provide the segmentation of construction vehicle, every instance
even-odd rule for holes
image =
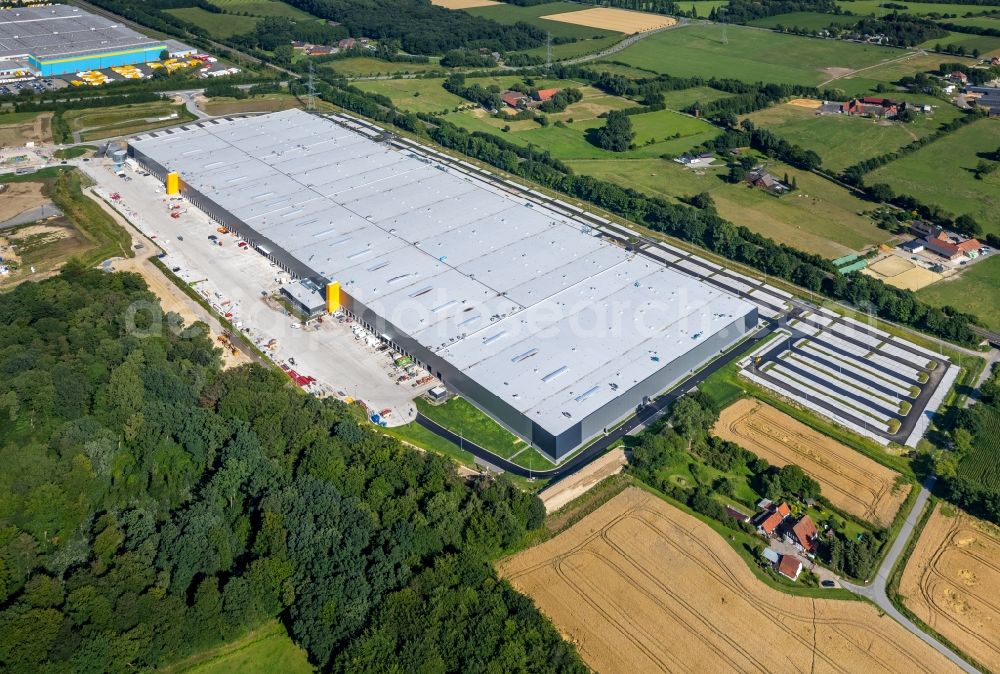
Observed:
[[[229,230],[223,226],[219,226],[216,231],[220,233],[221,234],[228,234]]]

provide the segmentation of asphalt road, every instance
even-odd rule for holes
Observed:
[[[777,322],[772,322],[757,332],[751,339],[730,350],[681,382],[668,392],[655,399],[622,425],[585,448],[562,464],[545,471],[530,470],[509,461],[441,426],[420,414],[416,418],[416,422],[428,430],[468,451],[487,464],[523,477],[559,480],[577,471],[605,451],[620,439],[641,429],[658,419],[673,402],[710,376],[738,358],[742,354],[766,340],[778,326]]]
[[[911,632],[943,655],[964,671],[973,674],[979,674],[979,670],[972,666],[939,641],[925,632],[895,608],[889,599],[887,592],[887,584],[892,571],[903,552],[925,510],[935,479],[932,475],[923,484],[913,507],[872,582],[868,585],[857,585],[841,580],[841,586],[845,589],[867,598]]]

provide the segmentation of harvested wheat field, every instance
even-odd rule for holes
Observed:
[[[822,106],[822,102],[815,99],[811,99],[795,98],[788,101],[788,105],[810,109],[817,109]]]
[[[431,4],[443,7],[449,9],[459,10],[479,7],[483,7],[495,5],[500,3],[493,0],[431,0]]]
[[[675,25],[677,21],[672,17],[642,12],[603,7],[544,16],[540,18],[594,28],[616,31],[629,34],[644,32]]]
[[[757,400],[745,398],[724,409],[712,432],[718,437],[735,443],[778,467],[795,463],[820,484],[822,494],[834,505],[846,512],[885,526],[890,524],[910,490],[909,484],[896,488],[896,480],[899,474],[850,448],[816,431],[787,415]]]
[[[873,606],[861,602],[795,597],[761,584],[743,560],[711,527],[637,488],[629,488],[555,538],[502,562],[500,572],[519,590],[526,593],[578,649],[587,664],[598,672],[875,672],[938,673],[958,671],[949,661]]]
[[[939,504],[925,526],[901,577],[899,591],[907,608],[966,654],[994,672],[1000,672],[1000,529],[961,512]]]

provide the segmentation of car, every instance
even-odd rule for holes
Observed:
[[[178,235],[177,238],[178,241],[182,241],[184,240],[182,235]]]
[[[68,164],[68,161],[66,160],[64,160],[60,162],[63,166],[64,165]]]
[[[176,266],[172,268],[171,271],[175,273],[180,271],[182,269],[178,266]]]
[[[821,581],[821,586],[825,588],[832,588],[836,587],[836,583],[832,580],[828,579]]]
[[[208,237],[207,238],[212,241],[218,240],[216,239],[219,238],[215,235],[208,235]]]

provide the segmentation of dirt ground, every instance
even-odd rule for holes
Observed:
[[[39,281],[56,274],[68,260],[89,250],[93,245],[74,225],[63,217],[48,219],[43,223],[26,225],[5,229],[0,240],[0,257],[18,266],[7,275],[0,277],[0,288],[7,289],[28,280]]]
[[[939,504],[924,528],[902,575],[899,592],[904,598],[905,605],[921,619],[971,657],[994,672],[1000,672],[1000,529],[957,510],[950,516],[945,514],[947,506]]]
[[[42,183],[36,182],[23,182],[21,183],[9,183],[5,185],[0,185],[0,223],[8,220],[30,209],[38,207],[49,201],[42,193]]]
[[[52,113],[41,113],[32,120],[25,122],[0,126],[0,147],[16,147],[23,146],[28,142],[38,143],[52,143],[51,126]]]
[[[798,107],[801,107],[811,109],[817,109],[822,106],[822,102],[814,99],[807,99],[798,98],[789,100],[788,104]]]
[[[853,73],[855,71],[851,68],[839,67],[828,67],[821,70],[833,79],[837,79],[845,77]]]
[[[601,7],[596,8],[544,16],[540,18],[589,27],[622,32],[628,34],[638,33],[674,25],[678,22],[674,18],[655,14],[612,8]]]
[[[626,463],[624,449],[619,448],[602,456],[569,478],[560,481],[539,493],[539,497],[545,506],[547,513],[555,512],[573,500],[585,493],[604,479],[620,472]]]
[[[925,268],[915,265],[908,260],[902,258],[897,255],[888,255],[872,264],[861,272],[880,280],[888,284],[903,289],[915,291],[932,284],[942,279],[943,275]]]
[[[893,672],[937,674],[958,671],[951,663],[872,605],[860,602],[795,597],[770,588],[755,577],[743,559],[712,528],[638,488],[628,489],[560,535],[501,563],[500,573],[522,592],[526,592],[576,647],[587,664],[598,672]]]
[[[723,410],[713,430],[716,436],[736,443],[776,466],[795,464],[819,482],[822,494],[841,510],[884,526],[890,524],[911,487],[896,488],[895,483],[898,473],[823,435],[783,413],[756,400],[747,398],[740,400]]]
[[[499,3],[493,0],[432,0],[432,4],[446,8],[458,10],[495,5]]]

